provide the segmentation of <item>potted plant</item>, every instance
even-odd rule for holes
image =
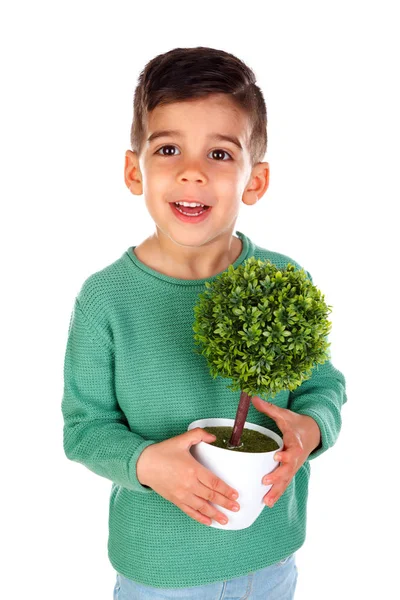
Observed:
[[[294,390],[304,381],[310,378],[315,365],[324,363],[329,358],[327,337],[332,323],[326,318],[332,307],[327,305],[321,292],[311,281],[303,269],[298,270],[290,263],[280,269],[271,262],[251,257],[235,269],[232,265],[211,282],[205,282],[206,291],[200,294],[198,303],[194,306],[195,320],[193,325],[195,344],[201,347],[193,350],[206,358],[211,375],[230,378],[232,383],[226,387],[234,392],[241,390],[236,419],[208,418],[189,423],[188,430],[199,427],[217,436],[213,443],[201,442],[191,447],[191,453],[198,461],[239,492],[241,511],[232,514],[225,529],[243,529],[254,522],[265,506],[262,499],[272,486],[262,484],[262,477],[279,466],[273,457],[276,451],[283,448],[283,439],[271,430],[246,421],[252,395],[272,399],[282,390]],[[212,527],[223,528],[217,521],[212,521]]]

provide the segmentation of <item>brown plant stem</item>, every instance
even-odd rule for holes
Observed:
[[[248,413],[251,399],[251,395],[250,395],[243,391],[241,393],[232,433],[231,437],[229,441],[229,446],[234,447],[240,446],[240,442],[245,423]]]

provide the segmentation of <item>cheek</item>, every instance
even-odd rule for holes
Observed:
[[[170,169],[163,168],[159,168],[152,166],[151,168],[147,168],[143,174],[142,172],[143,189],[145,194],[157,197],[164,194],[173,187],[174,176]]]
[[[237,162],[235,163],[226,164],[226,165],[220,169],[219,176],[222,181],[226,181],[227,184],[233,186],[241,186],[243,179],[243,173],[240,167]]]
[[[233,178],[225,178],[216,182],[215,189],[219,198],[224,201],[225,204],[234,211],[237,210],[240,205],[242,196],[243,194],[243,190],[239,182]]]
[[[237,174],[237,173],[231,170],[220,169],[218,172],[214,171],[209,178],[209,182],[213,184],[221,193],[230,194],[228,195],[236,194],[240,188],[241,184],[240,179]]]

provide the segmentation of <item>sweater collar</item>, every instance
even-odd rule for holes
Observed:
[[[172,284],[188,286],[203,286],[205,282],[210,282],[227,270],[227,269],[207,278],[193,279],[181,279],[172,277],[159,272],[140,261],[133,251],[136,246],[130,246],[125,253],[133,265],[149,275],[165,281]],[[232,263],[234,268],[235,268],[244,262],[254,251],[254,245],[249,238],[239,231],[236,231],[237,236],[242,240],[242,251],[236,260]]]

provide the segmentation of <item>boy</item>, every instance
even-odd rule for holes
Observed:
[[[197,462],[188,451],[191,445],[215,439],[202,429],[186,430],[191,421],[211,416],[234,418],[238,402],[222,378],[213,379],[203,358],[193,351],[193,307],[206,284],[233,264],[234,268],[251,256],[270,260],[280,268],[290,262],[301,268],[292,258],[259,247],[240,231],[233,232],[241,202],[252,206],[266,193],[269,181],[269,164],[262,161],[267,144],[265,103],[252,71],[232,54],[209,48],[177,48],[152,59],[141,73],[135,95],[130,151],[125,156],[125,184],[134,195],[142,195],[156,226],[155,232],[137,246],[131,246],[118,260],[87,278],[75,300],[69,328],[64,371],[64,448],[67,456],[113,482],[110,499],[108,556],[118,575],[113,598],[183,598],[256,597],[284,600],[293,598],[298,574],[293,554],[304,543],[310,461],[334,445],[341,429],[341,406],[347,401],[344,376],[328,361],[295,391],[278,394],[273,406],[254,396],[247,419],[283,434],[284,448],[279,457],[281,464],[272,475],[273,486],[264,501],[273,500],[249,529],[226,532],[209,526],[213,519],[221,523],[235,507],[240,510],[240,499],[233,496],[235,490]]]

